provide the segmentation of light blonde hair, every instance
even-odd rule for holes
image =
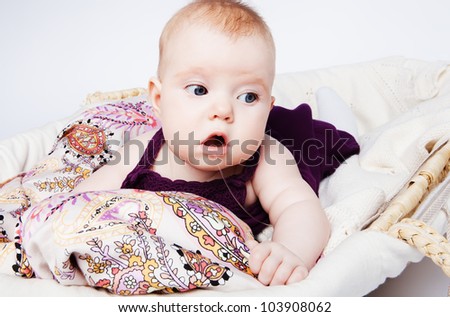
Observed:
[[[271,31],[263,19],[254,9],[238,0],[196,0],[182,8],[168,21],[163,30],[159,42],[159,56],[158,75],[159,77],[164,58],[164,51],[167,43],[172,35],[185,26],[194,24],[207,25],[227,35],[232,39],[236,39],[240,37],[258,35],[262,36],[268,42],[268,48],[275,56],[275,46]]]

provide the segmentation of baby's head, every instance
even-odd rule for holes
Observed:
[[[259,14],[251,8],[239,1],[231,0],[198,0],[192,2],[181,9],[168,21],[160,36],[159,47],[159,53],[158,76],[162,77],[164,67],[168,61],[166,52],[170,47],[171,40],[174,40],[173,35],[191,26],[204,26],[221,33],[227,36],[231,39],[235,40],[241,37],[250,36],[258,36],[265,40],[268,52],[273,55],[273,65],[267,65],[267,67],[275,67],[275,44],[270,29]]]
[[[152,78],[149,84],[151,101],[161,121],[164,135],[170,150],[181,160],[208,170],[215,170],[237,165],[252,156],[259,147],[263,139],[268,116],[273,104],[272,87],[275,74],[275,47],[270,31],[260,16],[250,8],[237,1],[201,0],[190,3],[182,9],[167,23],[160,40],[160,60],[158,70],[158,78]]]

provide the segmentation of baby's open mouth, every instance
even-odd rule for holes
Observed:
[[[227,143],[226,137],[222,135],[216,134],[212,134],[202,142],[202,144],[204,148],[205,154],[210,155],[224,155],[226,151]]]
[[[223,136],[215,135],[214,135],[206,139],[206,140],[203,144],[208,147],[213,146],[217,147],[221,147],[221,146],[225,145],[225,140]]]

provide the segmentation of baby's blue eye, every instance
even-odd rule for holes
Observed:
[[[254,102],[258,100],[258,95],[254,93],[245,93],[239,96],[238,95],[238,100],[242,101],[249,104]]]
[[[208,92],[208,91],[204,86],[198,85],[190,85],[186,87],[186,89],[188,92],[197,96],[202,96],[207,94]]]

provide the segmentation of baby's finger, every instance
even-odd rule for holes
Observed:
[[[271,282],[276,272],[282,263],[282,258],[278,257],[270,256],[266,258],[262,264],[260,271],[258,275],[258,279],[262,284],[267,285],[271,285]]]
[[[259,244],[260,243],[253,239],[249,239],[245,241],[246,246],[251,250]]]
[[[278,266],[278,267],[275,273],[272,278],[272,279],[270,283],[271,286],[278,285],[285,285],[292,274],[295,267],[284,262]]]
[[[271,250],[264,244],[256,243],[258,244],[252,247],[249,247],[250,249],[249,265],[251,270],[254,274],[259,274],[260,271],[264,261],[270,254]]]
[[[286,284],[290,284],[299,282],[303,280],[307,277],[309,273],[307,268],[303,266],[297,266],[293,271],[291,274],[291,275],[287,281]]]

